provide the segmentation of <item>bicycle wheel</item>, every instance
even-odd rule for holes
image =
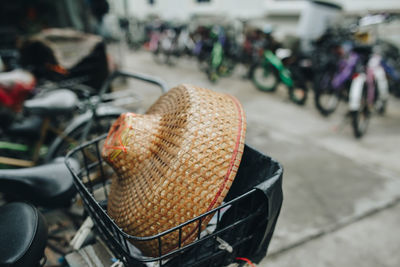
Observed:
[[[207,76],[210,82],[211,81],[212,83],[216,83],[218,81],[219,77],[218,73],[216,69],[211,67],[211,68],[207,70]]]
[[[374,109],[377,113],[377,114],[382,116],[383,115],[386,113],[387,103],[387,98],[382,98],[378,85],[378,84],[375,79],[374,82],[375,93],[374,100]]]
[[[275,91],[279,82],[279,78],[277,74],[276,73],[275,68],[269,63],[264,63],[266,64],[262,64],[254,66],[251,72],[251,78],[256,87],[260,90],[270,92]]]
[[[300,68],[296,66],[289,66],[291,77],[293,82],[292,86],[288,87],[288,91],[290,99],[290,100],[299,105],[304,105],[306,102],[308,95],[307,81],[306,80],[305,75],[301,68]]]
[[[308,90],[306,86],[304,85],[295,85],[289,88],[288,87],[290,100],[299,105],[304,105],[306,102],[308,94]]]
[[[235,62],[233,59],[229,58],[224,58],[221,64],[218,69],[218,72],[219,76],[224,77],[226,77],[232,74],[234,70],[235,66]]]
[[[354,136],[357,138],[361,138],[366,132],[368,127],[371,114],[370,108],[368,104],[367,93],[367,87],[366,82],[363,87],[362,92],[360,104],[358,110],[352,111],[350,112],[352,124]]]
[[[340,99],[339,91],[331,87],[331,81],[333,77],[333,73],[328,72],[321,75],[319,79],[314,83],[314,95],[315,103],[316,107],[322,115],[327,116],[333,113],[337,109]]]
[[[213,66],[212,62],[212,58],[208,58],[207,61],[207,66],[206,70],[207,78],[208,78],[210,82],[215,83],[219,80],[220,76],[219,77],[218,67],[220,66]]]
[[[378,114],[380,115],[384,115],[386,112],[387,104],[387,100],[383,100],[376,103],[375,107]]]

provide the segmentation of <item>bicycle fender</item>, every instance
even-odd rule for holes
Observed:
[[[288,86],[291,87],[293,86],[293,81],[291,77],[290,71],[284,66],[282,62],[272,51],[268,50],[264,52],[264,55],[265,59],[269,62],[278,70],[280,79],[284,83]]]
[[[379,92],[379,99],[382,100],[387,100],[389,96],[389,87],[388,82],[385,71],[384,70],[381,66],[377,66],[379,67],[374,68],[374,72],[373,72],[375,79],[377,82],[377,88]]]
[[[85,124],[92,119],[93,113],[94,112],[90,111],[90,110],[72,119],[70,123],[63,132],[62,135],[58,136],[50,145],[47,154],[45,158],[45,162],[49,162],[53,159],[53,155],[57,150],[62,143],[64,139],[63,137],[68,135],[78,128]],[[102,117],[113,116],[118,117],[121,113],[128,112],[126,109],[110,106],[99,106],[96,110],[97,117]]]
[[[293,85],[293,81],[291,77],[291,74],[289,70],[285,68],[281,69],[283,70],[280,70],[279,74],[281,81],[287,85],[287,86],[292,87]]]
[[[349,95],[349,110],[352,111],[357,111],[359,108],[361,104],[362,93],[364,85],[366,81],[366,76],[363,72],[353,79],[351,85]]]
[[[272,51],[268,50],[264,52],[264,56],[267,61],[269,61],[280,73],[284,68],[284,66],[282,62]]]
[[[212,67],[215,68],[216,68],[222,63],[223,51],[222,45],[218,42],[214,44],[211,54],[212,56]]]

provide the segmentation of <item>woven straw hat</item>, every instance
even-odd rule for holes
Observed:
[[[121,115],[111,128],[103,148],[102,155],[114,169],[117,175],[112,179],[108,204],[108,213],[125,232],[131,235],[141,237],[156,235],[219,206],[226,195],[236,174],[243,153],[246,125],[244,113],[241,105],[235,97],[188,85],[181,85],[172,89],[164,95],[143,115],[128,113]],[[147,256],[159,256],[158,239],[151,241],[131,241]],[[164,254],[178,247],[179,233],[175,231],[161,238],[162,244],[161,250]],[[181,240],[183,245],[191,242],[197,237],[198,222],[183,227]],[[201,228],[205,228],[212,216],[208,216],[202,223]]]

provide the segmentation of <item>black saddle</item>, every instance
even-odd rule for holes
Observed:
[[[51,116],[51,117],[63,114],[68,114],[74,110],[78,102],[78,98],[76,94],[69,90],[65,89],[57,89],[59,90],[54,90],[44,93],[44,95],[38,97],[24,102],[24,108],[28,113],[41,116]]]
[[[45,207],[55,208],[68,206],[76,192],[73,183],[73,178],[66,166],[64,162],[64,158],[58,158],[50,163],[35,167],[28,168],[0,170],[0,192],[6,193],[6,197],[14,199],[23,200]],[[73,168],[78,168],[78,165],[77,161],[72,161]]]
[[[40,261],[44,254],[44,250],[47,242],[47,225],[42,214],[34,207],[32,205],[20,202],[14,202],[0,207],[0,266],[11,266],[15,267],[30,266],[36,266]]]

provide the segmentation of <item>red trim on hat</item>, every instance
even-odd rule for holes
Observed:
[[[229,168],[225,177],[223,183],[219,189],[215,197],[209,206],[207,210],[208,211],[210,211],[216,203],[218,199],[221,195],[231,174],[233,167],[234,165],[235,167],[235,163],[239,150],[240,142],[242,138],[242,134],[241,134],[243,129],[242,124],[243,126],[243,115],[241,105],[238,100],[234,97],[230,95],[227,95],[232,99],[236,106],[238,110],[239,114],[239,125],[235,148],[231,159]],[[192,232],[185,237],[181,242],[183,243],[190,237],[193,235],[196,230],[196,228],[194,228]],[[173,250],[177,248],[175,248],[170,250],[169,251]]]
[[[123,113],[113,125],[112,128],[108,134],[104,144],[104,148],[108,150],[110,149],[117,150],[122,150],[126,154],[127,150],[124,144],[123,144],[121,136],[123,131],[129,127],[131,126],[126,123],[126,117],[131,116],[136,116],[136,114],[132,113]],[[122,120],[122,122],[118,124],[118,120],[119,121]],[[114,129],[118,126],[120,127],[116,130]]]
[[[241,106],[238,100],[234,97],[230,95],[227,95],[232,99],[236,106],[238,110],[239,114],[239,125],[235,148],[231,159],[229,168],[222,185],[220,187],[215,197],[209,206],[207,210],[208,211],[210,211],[213,207],[222,193],[231,174],[233,168],[239,151],[239,147],[242,136],[242,122],[243,124],[242,115],[242,111]]]

